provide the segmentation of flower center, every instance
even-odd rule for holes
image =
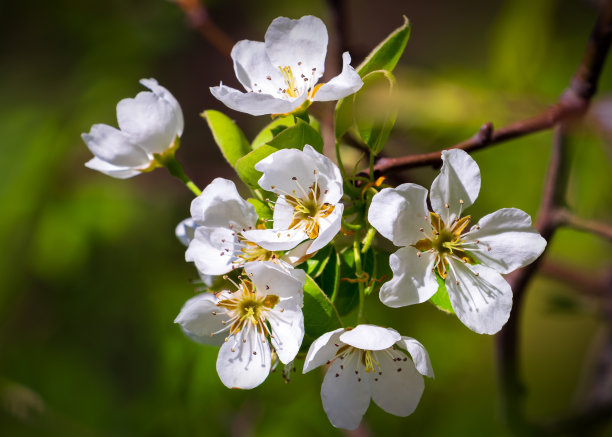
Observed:
[[[466,228],[470,221],[470,216],[466,216],[460,219],[456,219],[449,225],[445,224],[438,214],[430,211],[431,234],[425,234],[425,238],[418,241],[413,246],[421,252],[429,251],[436,254],[435,266],[441,278],[446,278],[448,262],[448,258],[455,258],[463,262],[475,265],[476,261],[466,250],[463,246],[465,242],[462,238],[462,233]]]
[[[225,308],[230,318],[227,323],[231,323],[230,334],[234,334],[251,324],[261,335],[268,335],[269,331],[266,324],[267,312],[275,306],[279,301],[279,296],[271,294],[264,295],[256,290],[252,282],[244,279],[239,286],[238,290],[230,295],[231,296],[216,303],[218,307]]]
[[[321,192],[317,183],[315,181],[315,187],[308,190],[305,197],[301,197],[295,196],[295,190],[293,196],[285,196],[286,201],[294,208],[292,223],[290,224],[289,229],[302,228],[308,235],[310,239],[318,238],[319,230],[319,219],[327,217],[333,212],[335,207],[329,203],[320,201]]]
[[[238,240],[245,246],[241,248],[241,252],[237,256],[242,261],[238,261],[239,264],[255,261],[267,261],[272,260],[276,257],[274,252],[267,250],[255,243],[238,234]]]
[[[378,370],[374,367],[375,365],[378,369],[379,368],[381,367],[379,363],[374,359],[373,354],[372,352],[368,350],[364,350],[362,356],[362,363],[363,363],[365,367],[365,371],[368,373],[372,372],[376,372]]]
[[[287,86],[288,87],[282,91],[289,96],[294,98],[299,96],[298,88],[297,88],[294,75],[290,66],[286,66],[284,67],[279,67],[279,69]]]

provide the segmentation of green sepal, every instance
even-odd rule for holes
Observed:
[[[454,314],[454,311],[452,307],[447,289],[445,284],[445,280],[441,278],[437,272],[435,272],[437,281],[439,286],[437,292],[428,300],[433,304],[441,310],[447,313]]]
[[[382,42],[377,45],[355,70],[357,71],[362,78],[371,72],[377,70],[386,70],[390,72],[394,69],[400,58],[403,53],[410,36],[411,26],[407,17],[403,15],[404,23],[385,38]]]
[[[272,224],[273,212],[268,203],[258,199],[254,198],[250,198],[246,200],[250,203],[250,204],[254,206],[256,212],[260,220],[264,221],[266,228],[271,228]]]
[[[246,155],[251,151],[251,147],[244,134],[240,128],[227,116],[219,111],[211,110],[207,110],[200,115],[206,120],[215,141],[228,163],[233,167],[239,159]]]
[[[267,145],[263,145],[257,148],[238,160],[235,165],[235,169],[242,181],[249,187],[253,189],[259,189],[258,181],[261,177],[263,173],[255,169],[254,166],[260,161],[271,154],[279,150],[279,149]]]
[[[313,279],[307,275],[307,279],[304,288],[304,304],[302,310],[304,317],[305,335],[301,350],[304,350],[316,339],[325,333],[336,329],[342,326],[342,322],[338,313],[327,295]]]
[[[397,115],[397,108],[392,99],[393,91],[395,87],[395,77],[387,70],[377,70],[368,74],[363,78],[364,84],[359,93],[355,94],[353,104],[353,117],[359,133],[362,139],[368,146],[374,155],[378,154],[384,146],[395,123]]]

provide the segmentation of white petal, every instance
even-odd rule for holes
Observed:
[[[131,167],[126,167],[116,166],[100,159],[95,157],[85,163],[85,166],[91,169],[98,171],[107,175],[113,177],[120,179],[126,179],[142,173],[140,171]]]
[[[140,146],[149,153],[161,153],[165,151],[182,131],[182,114],[176,106],[161,95],[154,92],[142,91],[134,98],[127,98],[120,101],[117,105],[117,118],[119,126],[124,133],[129,136],[132,142]],[[170,94],[164,88],[166,94]],[[153,86],[151,82],[147,82]]]
[[[292,249],[304,240],[308,238],[308,235],[300,229],[280,230],[269,229],[261,230],[255,230],[243,232],[242,235],[249,240],[270,251],[279,251]]]
[[[286,269],[275,263],[267,261],[258,261],[256,262],[250,262],[244,265],[244,270],[251,279],[257,290],[263,294],[273,294],[283,298],[291,298],[296,300],[301,308],[303,286],[306,280],[305,272],[300,269]]]
[[[289,204],[284,195],[279,195],[274,206],[273,219],[273,228],[278,229],[288,229],[291,224],[293,220],[294,208]]]
[[[297,20],[292,20],[285,17],[279,17],[273,20],[265,35],[265,45],[268,56],[273,65],[277,67],[291,66],[295,80],[302,80],[301,74],[305,75],[313,87],[324,71],[324,63],[327,50],[328,38],[327,30],[324,23],[318,18],[313,16],[305,16]]]
[[[365,350],[381,350],[389,348],[402,338],[399,333],[393,329],[367,324],[361,324],[351,330],[348,330],[339,337],[341,341],[354,347]]]
[[[312,244],[313,240],[308,240],[301,243],[297,246],[282,256],[281,260],[287,263],[292,266],[298,265],[305,261],[315,254],[307,254],[308,250]]]
[[[321,392],[323,407],[332,425],[339,428],[354,429],[358,426],[370,403],[370,385],[364,371],[363,365],[359,362],[359,353],[352,353],[345,360],[336,359],[329,368],[322,383]]]
[[[452,260],[449,264],[450,268],[445,282],[453,309],[462,323],[475,332],[483,334],[494,334],[498,332],[509,318],[512,305],[512,289],[501,275],[492,269],[481,265],[470,265],[457,261]]]
[[[141,79],[140,82],[142,85],[148,88],[155,94],[162,99],[168,102],[173,109],[176,117],[176,135],[181,136],[183,132],[184,126],[184,119],[181,108],[178,102],[174,96],[164,87],[158,84],[157,80],[151,78],[149,79]]]
[[[258,217],[254,207],[242,198],[238,192],[235,185],[232,181],[221,178],[216,178],[205,188],[201,194],[192,201],[190,210],[193,218],[200,226],[229,228],[231,224],[234,228],[234,232],[240,232],[256,225]]]
[[[410,415],[416,408],[419,402],[424,389],[424,382],[423,377],[417,370],[414,364],[411,360],[394,362],[388,354],[384,353],[375,353],[373,358],[380,364],[380,371],[382,375],[377,372],[369,374],[372,398],[377,405],[387,412],[399,416],[404,417]]]
[[[226,387],[230,388],[251,389],[261,384],[267,377],[269,373],[271,364],[270,348],[268,341],[259,336],[253,329],[246,331],[243,329],[236,334],[232,336],[221,346],[216,365],[217,371],[222,382]]]
[[[426,205],[427,189],[415,184],[407,183],[394,188],[385,188],[373,197],[368,213],[368,220],[373,227],[386,238],[390,240],[397,246],[407,246],[415,243],[424,237],[420,229],[428,230],[432,228],[426,219],[430,215]]]
[[[115,128],[104,124],[94,124],[88,134],[82,134],[82,138],[85,142],[92,153],[101,160],[118,167],[142,167],[148,165],[150,160],[145,151],[130,141],[127,135]]]
[[[470,155],[461,149],[451,149],[442,152],[442,156],[443,164],[440,173],[433,182],[431,187],[430,198],[431,204],[433,209],[442,219],[447,224],[453,221],[455,218],[460,216],[460,210],[464,210],[474,203],[479,194],[481,183],[481,177],[479,167]],[[464,201],[462,207],[460,200]],[[444,207],[448,204],[449,208]]]
[[[418,251],[413,247],[407,246],[390,255],[390,266],[393,273],[393,278],[389,281],[383,284],[379,293],[380,299],[385,305],[395,308],[425,302],[435,294],[438,288],[437,280],[433,270],[435,258],[432,254],[425,252],[418,256]]]
[[[192,218],[188,218],[183,220],[176,226],[175,231],[176,236],[183,245],[188,246],[190,242],[194,237],[195,231],[198,226]]]
[[[317,238],[313,240],[312,245],[308,248],[307,253],[308,254],[314,253],[327,245],[336,235],[340,231],[342,215],[344,207],[343,203],[337,203],[332,213],[328,216],[318,220],[319,226],[319,234]]]
[[[313,369],[327,363],[335,356],[337,351],[340,346],[345,345],[339,339],[340,335],[344,332],[344,328],[339,328],[335,330],[325,333],[315,340],[311,345],[306,356],[303,369],[303,374]]]
[[[295,299],[287,299],[279,302],[273,309],[269,311],[267,320],[269,321],[272,331],[271,342],[281,362],[288,364],[293,360],[299,351],[304,335],[304,321],[301,307]]]
[[[411,357],[418,372],[433,379],[434,374],[428,353],[422,344],[413,338],[402,336],[402,339],[397,344],[401,347],[407,350]]]
[[[234,255],[240,250],[234,235],[231,230],[220,228],[211,228],[200,226],[196,230],[193,238],[189,244],[185,254],[186,261],[195,263],[199,272],[205,275],[221,275],[227,273],[233,269],[238,258]]]
[[[291,112],[302,104],[308,95],[304,94],[293,100],[285,100],[272,95],[255,92],[250,92],[244,93],[221,84],[220,86],[210,88],[211,94],[216,98],[232,109],[255,116],[270,114],[283,114]]]
[[[343,60],[343,65],[342,72],[337,76],[333,78],[328,82],[322,85],[315,94],[314,101],[325,101],[338,100],[356,92],[363,86],[363,81],[357,72],[350,66],[351,58],[349,53],[345,52],[342,56]]]
[[[526,213],[516,208],[505,208],[483,217],[479,222],[480,229],[474,227],[464,236],[468,251],[481,263],[503,274],[509,273],[516,269],[531,263],[541,255],[547,245],[546,241],[531,224],[531,217]],[[479,250],[470,250],[469,246],[478,245]]]
[[[220,345],[227,334],[226,332],[215,335],[213,334],[225,327],[222,322],[229,318],[216,305],[218,300],[213,293],[202,293],[188,300],[184,305],[174,322],[180,325],[186,334],[194,340],[204,344]]]
[[[243,40],[235,44],[232,50],[231,56],[234,62],[234,69],[237,77],[246,90],[258,92],[260,90],[266,94],[276,95],[280,92],[277,89],[286,87],[283,77],[279,69],[272,65],[268,56],[263,42]]]
[[[328,158],[317,152],[309,145],[305,145],[303,151],[296,149],[282,149],[266,157],[255,165],[255,169],[264,173],[257,183],[266,190],[285,195],[293,195],[304,198],[316,182],[321,192],[320,201],[334,204],[338,202],[342,196],[342,178],[338,167]]]

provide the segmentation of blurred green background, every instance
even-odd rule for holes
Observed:
[[[155,77],[177,97],[185,113],[186,129],[178,155],[190,176],[202,187],[218,176],[236,178],[221,156],[198,112],[218,108],[233,117],[251,138],[269,119],[248,117],[225,108],[210,95],[208,87],[222,82],[237,87],[231,64],[188,26],[177,6],[165,0],[52,1],[0,2],[0,213],[0,436],[230,436],[343,435],[329,424],[320,402],[321,372],[300,375],[302,362],[287,386],[277,371],[262,386],[250,391],[227,390],[219,381],[215,369],[217,350],[190,342],[173,322],[184,301],[194,294],[196,271],[184,261],[184,249],[174,237],[174,226],[189,214],[190,192],[161,170],[122,182],[84,168],[90,154],[79,136],[95,123],[115,124],[115,103],[140,91],[139,78]],[[402,13],[412,20],[412,37],[396,72],[402,105],[386,154],[392,155],[438,150],[470,136],[487,120],[498,126],[535,114],[557,100],[579,62],[600,2],[573,0],[484,0],[423,2],[346,0],[347,43],[355,65],[388,33],[401,24]],[[361,428],[351,435],[508,435],[500,411],[493,338],[472,333],[455,319],[426,304],[394,310],[384,307],[373,295],[367,304],[370,322],[390,326],[423,342],[430,354],[437,377],[428,381],[419,407],[408,419],[388,415],[372,403]],[[522,320],[521,367],[528,390],[526,415],[541,422],[567,417],[588,403],[594,369],[609,335],[610,323],[603,317],[601,302],[581,287],[549,274],[536,276],[529,288]],[[568,204],[581,216],[612,223],[612,102],[612,68],[609,61],[593,109],[571,136],[572,167]],[[550,149],[551,132],[544,132],[474,153],[484,178],[480,197],[470,211],[476,219],[501,207],[518,207],[535,216]],[[334,45],[331,13],[326,2],[226,1],[206,1],[210,16],[234,39],[261,39],[270,21],[277,16],[317,15],[326,21]],[[612,267],[610,242],[565,228],[557,233],[548,255],[551,261],[594,280]],[[403,172],[402,177],[429,186],[437,172],[428,168]],[[328,69],[339,68],[339,59],[328,59]],[[598,387],[612,395],[612,387]]]

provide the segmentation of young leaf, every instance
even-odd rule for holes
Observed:
[[[267,143],[269,145],[278,149],[291,148],[303,149],[305,144],[309,144],[320,153],[322,153],[323,147],[323,141],[321,136],[312,126],[301,119],[298,119],[295,125],[284,130]]]
[[[451,304],[447,289],[445,285],[445,281],[436,272],[436,276],[439,286],[438,291],[428,300],[441,310],[448,313],[455,314]]]
[[[394,126],[397,115],[397,108],[394,103],[392,94],[395,86],[395,79],[391,73],[385,70],[377,70],[368,74],[363,78],[364,84],[361,90],[354,97],[353,116],[360,135],[363,140],[368,146],[374,155],[378,154],[382,149],[387,140],[391,130]]]
[[[273,213],[270,207],[267,203],[255,198],[250,198],[246,200],[252,205],[253,205],[260,220],[271,220],[266,223],[266,227],[271,227],[272,223],[271,221],[273,217]]]
[[[245,156],[236,161],[235,168],[241,180],[249,187],[255,189],[259,189],[258,181],[263,173],[258,171],[254,168],[255,164],[269,155],[277,151],[278,149],[268,145],[264,145],[252,151]]]
[[[207,110],[200,115],[206,120],[215,140],[223,155],[230,165],[234,166],[237,160],[241,158],[250,152],[251,148],[243,132],[231,119],[221,112],[213,110]]]
[[[404,21],[403,25],[394,30],[391,34],[370,52],[370,53],[356,69],[362,78],[371,72],[377,70],[386,70],[390,72],[393,70],[402,54],[409,38],[411,28],[408,18],[404,16]]]
[[[317,252],[314,256],[306,261],[306,271],[312,278],[316,278],[320,276],[324,271],[331,257],[332,253],[333,246],[330,244],[325,247]]]
[[[279,117],[272,121],[259,132],[254,139],[251,144],[251,148],[254,150],[263,145],[268,143],[277,135],[284,130],[290,127],[295,125],[295,117],[291,116]]]
[[[327,296],[315,281],[311,277],[307,275],[307,280],[304,286],[304,304],[303,308],[304,322],[306,332],[305,337],[309,339],[309,343],[323,334],[338,328],[342,325],[342,323],[336,309]]]

